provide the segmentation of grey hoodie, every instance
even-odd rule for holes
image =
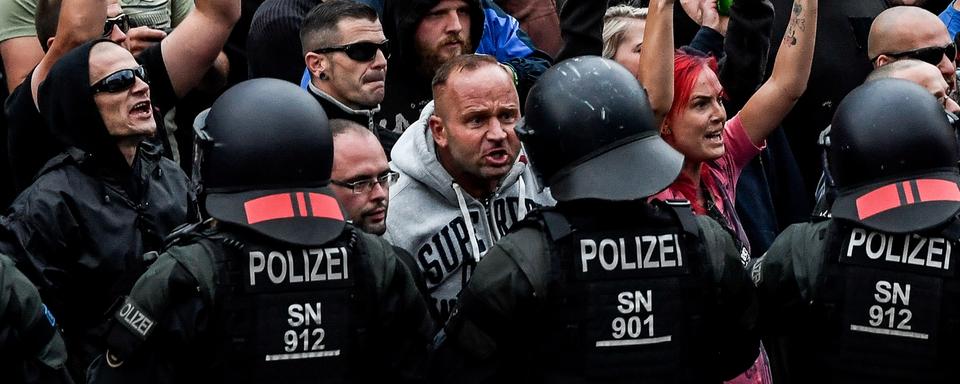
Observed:
[[[462,190],[439,162],[431,132],[426,123],[434,108],[433,101],[424,107],[418,120],[403,133],[393,149],[391,167],[401,174],[400,179],[390,190],[390,203],[386,221],[387,227],[386,240],[412,254],[423,272],[431,296],[430,301],[436,308],[442,320],[446,320],[465,281],[469,279],[476,262],[515,223],[536,207],[555,204],[548,190],[541,191],[541,186],[521,156],[501,182],[496,192],[486,201],[477,200]]]

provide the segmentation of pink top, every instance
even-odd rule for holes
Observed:
[[[765,141],[761,147],[754,146],[744,129],[739,114],[726,122],[722,133],[725,152],[720,158],[702,164],[705,170],[701,179],[708,173],[717,183],[702,180],[706,186],[719,211],[729,217],[727,213],[728,209],[733,212],[733,203],[735,199],[737,182],[743,168],[765,147]],[[651,197],[659,200],[676,199],[694,200],[682,195],[681,190],[696,191],[699,186],[692,185],[692,180],[681,175],[678,179],[665,190]],[[729,199],[731,207],[727,208],[724,193]],[[727,223],[730,228],[737,228],[731,221]]]
[[[720,158],[701,164],[701,182],[705,185],[718,209],[726,219],[726,223],[722,223],[735,232],[736,236],[748,251],[749,245],[746,235],[741,226],[733,205],[735,201],[737,182],[743,169],[765,146],[765,140],[760,148],[754,145],[744,130],[739,114],[726,122],[722,133],[725,152]],[[726,381],[725,384],[770,384],[772,380],[768,360],[765,352],[761,346],[761,352],[752,367],[734,379]],[[689,199],[681,193],[681,189],[695,194],[699,187],[688,177],[682,175],[665,190],[651,197],[651,199],[675,199],[694,200],[695,196]],[[694,211],[698,214],[705,214],[704,208],[695,206]],[[728,200],[731,207],[726,207]]]

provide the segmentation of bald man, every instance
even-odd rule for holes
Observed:
[[[943,105],[946,111],[956,114],[960,113],[960,106],[948,97],[948,86],[937,67],[922,61],[911,59],[906,59],[893,62],[877,69],[868,76],[865,82],[869,82],[885,78],[897,78],[907,80],[913,82],[922,86],[937,98]]]
[[[868,40],[868,54],[874,66],[879,67],[898,60],[907,58],[920,60],[936,66],[944,79],[952,89],[955,85],[956,69],[954,62],[956,49],[946,27],[936,15],[919,7],[899,6],[888,9],[879,14],[872,24]]]

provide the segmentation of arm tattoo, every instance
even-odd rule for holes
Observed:
[[[804,31],[805,29],[805,18],[800,16],[803,8],[799,1],[795,1],[792,10],[792,17],[785,34],[784,38],[791,46],[795,46],[798,41],[797,35],[797,30]]]

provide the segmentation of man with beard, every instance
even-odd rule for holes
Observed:
[[[491,56],[471,54],[454,57],[440,68],[432,84],[436,105],[428,103],[420,117],[400,139],[395,147],[392,166],[401,174],[398,183],[391,188],[386,237],[392,243],[413,255],[426,280],[431,302],[441,320],[445,320],[456,302],[459,291],[484,253],[514,224],[535,208],[554,201],[527,169],[514,128],[520,117],[519,100],[509,72]]]
[[[384,96],[384,83],[389,53],[388,42],[384,35],[375,11],[368,6],[348,0],[336,0],[319,4],[308,13],[300,30],[300,36],[304,60],[310,76],[308,91],[320,102],[330,119],[347,119],[368,127],[376,136],[386,153],[390,152],[399,134],[382,129],[375,124],[375,116],[380,109],[379,105]]]
[[[384,118],[379,125],[395,132],[402,132],[419,117],[420,112],[432,98],[431,81],[440,66],[457,55],[477,52],[489,54],[508,67],[522,103],[527,92],[539,76],[550,64],[549,55],[535,49],[523,31],[519,29],[519,23],[492,3],[475,0],[390,0],[385,2],[383,15],[384,33],[394,47],[387,61],[391,69],[387,75],[386,90],[381,112]],[[503,28],[491,28],[494,23]]]

